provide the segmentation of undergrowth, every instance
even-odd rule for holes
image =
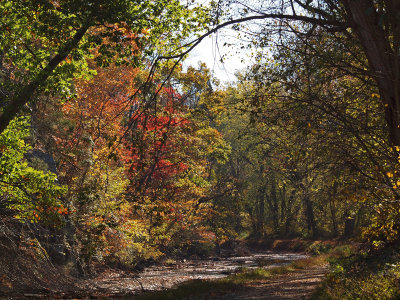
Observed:
[[[317,300],[368,299],[400,299],[400,290],[399,286],[400,280],[400,263],[398,249],[381,249],[380,251],[370,252],[358,252],[351,255],[343,256],[333,256],[328,259],[331,269],[331,271],[321,285],[313,295],[311,299]]]

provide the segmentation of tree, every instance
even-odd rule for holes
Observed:
[[[98,49],[96,60],[99,65],[106,65],[115,58],[117,64],[128,63],[138,65],[140,56],[151,56],[156,45],[162,46],[156,49],[159,54],[172,51],[179,41],[189,35],[189,30],[195,28],[207,18],[204,9],[197,7],[190,9],[184,6],[178,1],[136,1],[132,0],[110,1],[91,1],[69,0],[62,1],[36,0],[29,1],[7,0],[0,3],[1,16],[0,59],[2,93],[0,121],[0,133],[4,130],[12,119],[21,111],[25,104],[35,100],[37,95],[44,93],[57,93],[68,94],[73,93],[71,89],[71,79],[90,74],[86,59],[93,55],[93,49]]]
[[[246,29],[244,24],[248,24],[247,31],[253,37],[249,39],[260,46],[288,41],[285,39],[287,33],[305,37],[311,36],[317,27],[334,40],[339,33],[341,39],[357,44],[368,66],[360,73],[372,79],[378,88],[386,122],[388,137],[393,145],[400,145],[399,94],[399,55],[398,51],[400,40],[400,29],[398,17],[400,6],[395,0],[380,1],[368,0],[342,0],[336,1],[306,0],[272,0],[267,4],[261,1],[246,5],[239,1],[219,1],[216,6],[218,19],[214,22],[218,25],[199,39],[223,28],[232,25],[234,29],[239,29],[242,24],[241,35],[246,34]],[[352,65],[344,66],[334,58],[326,58],[333,64],[345,68],[350,76],[354,70]],[[255,28],[261,28],[260,32],[254,32]]]
[[[211,184],[208,172],[210,159],[223,160],[226,146],[218,131],[212,128],[191,114],[190,107],[196,102],[191,100],[192,89],[184,86],[188,81],[186,77],[192,75],[178,72],[170,79],[176,83],[160,91],[157,105],[149,109],[138,108],[133,113],[128,123],[134,124],[123,141],[127,150],[124,156],[125,163],[130,182],[127,192],[127,197],[136,207],[135,214],[147,223],[151,242],[165,246],[174,242],[174,238],[180,238],[182,244],[189,242],[182,237],[184,232],[193,234],[200,229],[200,225],[207,210],[207,205],[199,205],[198,200],[208,194]],[[203,73],[208,74],[208,70],[196,70],[199,74]],[[175,90],[181,90],[183,94],[178,94]],[[188,70],[189,74],[195,70]]]

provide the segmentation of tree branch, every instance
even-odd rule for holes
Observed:
[[[332,26],[328,31],[342,31],[348,27],[349,27],[349,24],[340,22],[335,20],[327,20],[321,19],[305,16],[297,15],[275,14],[261,14],[228,21],[218,25],[195,40],[187,43],[180,48],[189,47],[188,49],[181,53],[173,55],[159,56],[157,60],[168,59],[174,59],[183,57],[196,47],[205,38],[216,32],[221,29],[229,26],[255,20],[278,19],[283,20],[300,21],[308,23],[317,25],[325,28],[328,26]]]
[[[72,39],[68,41],[60,48],[58,52],[38,74],[30,83],[23,88],[21,90],[10,102],[4,109],[0,116],[0,134],[4,131],[12,119],[20,112],[24,105],[30,101],[35,91],[41,86],[42,86],[55,69],[69,54],[79,43],[90,26],[83,26],[77,31]]]

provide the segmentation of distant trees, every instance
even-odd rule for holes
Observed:
[[[374,235],[380,239],[396,239],[398,232],[395,212],[399,202],[397,188],[399,129],[397,94],[399,83],[396,75],[399,71],[398,54],[399,19],[395,17],[399,12],[399,5],[393,1],[295,1],[282,1],[256,2],[248,5],[237,2],[219,2],[225,12],[232,8],[233,14],[221,14],[221,22],[226,15],[238,18],[227,22],[234,23],[241,36],[251,37],[251,41],[259,50],[269,47],[267,51],[258,51],[257,63],[245,78],[249,82],[241,97],[249,104],[252,123],[264,124],[261,131],[266,145],[275,145],[281,155],[286,152],[287,161],[276,169],[284,170],[286,179],[295,189],[294,199],[301,202],[307,227],[315,236],[328,221],[334,234],[340,230],[347,236],[357,228],[364,227],[366,235]],[[271,222],[276,223],[273,211],[274,207],[269,205]],[[383,220],[390,216],[391,221],[385,225]],[[277,179],[270,178],[267,183],[271,185]],[[271,162],[267,156],[261,162]]]

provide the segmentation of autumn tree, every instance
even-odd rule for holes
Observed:
[[[21,111],[25,104],[37,99],[37,95],[44,93],[50,94],[59,93],[66,95],[73,93],[70,79],[85,76],[90,73],[87,58],[91,56],[93,49],[98,48],[99,55],[95,58],[99,66],[108,65],[118,52],[117,64],[126,63],[137,65],[142,62],[139,58],[145,56],[149,57],[158,44],[158,54],[171,52],[189,32],[207,19],[206,11],[201,7],[187,8],[178,1],[99,1],[10,1],[0,3],[1,23],[1,35],[0,52],[2,76],[2,111],[0,117],[0,133],[4,130],[12,119]],[[103,43],[106,38],[114,43]],[[126,46],[126,41],[131,41],[130,46]]]
[[[209,171],[209,166],[213,160],[224,161],[228,149],[219,132],[198,116],[195,112],[198,100],[202,93],[207,93],[207,82],[209,78],[209,71],[202,66],[199,70],[190,67],[187,72],[177,71],[169,80],[169,85],[160,91],[157,101],[148,109],[139,106],[133,111],[127,124],[134,124],[129,129],[124,142],[128,151],[125,156],[125,163],[130,181],[127,195],[137,208],[135,215],[149,222],[149,234],[153,243],[158,243],[165,246],[172,244],[178,239],[182,242],[181,246],[182,250],[191,248],[189,236],[196,237],[203,230],[207,230],[203,221],[208,209],[207,203],[198,203],[200,199],[206,196],[212,188]],[[196,78],[197,82],[189,80],[196,74],[203,76]],[[188,234],[186,238],[183,233]]]

